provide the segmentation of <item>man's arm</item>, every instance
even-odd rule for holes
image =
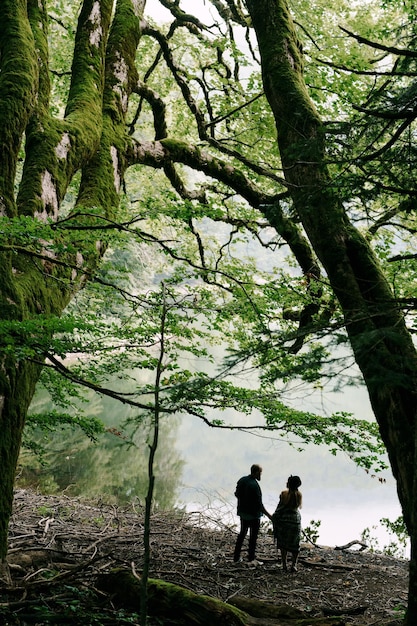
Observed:
[[[265,508],[263,504],[262,505],[262,511],[272,522],[272,516]]]

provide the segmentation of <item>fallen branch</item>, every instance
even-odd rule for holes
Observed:
[[[335,563],[331,563],[323,561],[318,562],[314,561],[311,561],[307,559],[299,559],[299,563],[300,563],[307,567],[319,567],[327,569],[343,570],[350,571],[354,571],[358,569],[357,567]]]
[[[355,607],[338,609],[332,608],[322,607],[322,611],[324,615],[332,616],[355,615],[363,614],[369,607],[368,605],[361,605]]]
[[[364,551],[362,550],[368,549],[368,545],[358,540],[354,540],[342,546],[337,546],[333,549],[338,550],[346,550],[355,545],[359,545],[360,547],[359,551]]]

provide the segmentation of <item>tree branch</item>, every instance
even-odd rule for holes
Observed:
[[[351,37],[355,39],[360,43],[363,43],[373,48],[387,52],[391,54],[413,58],[417,58],[417,52],[409,49],[399,48],[392,46],[387,46],[371,40],[360,35],[356,34],[341,26],[339,26],[340,29]]]

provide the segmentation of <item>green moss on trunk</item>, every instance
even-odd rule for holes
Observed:
[[[26,3],[22,0],[3,0],[2,5],[2,16],[0,22],[0,209],[4,209],[9,216],[16,215],[14,200],[14,184],[18,154],[26,125],[34,106],[36,99],[38,76],[38,67],[34,41],[26,10]]]
[[[126,165],[122,154],[128,141],[125,122],[128,98],[137,78],[134,61],[140,30],[139,2],[119,0],[114,14],[114,0],[84,0],[77,28],[68,101],[64,119],[55,119],[49,107],[48,43],[46,3],[40,0],[3,0],[0,27],[0,212],[11,216],[17,213],[45,221],[58,219],[61,202],[75,173],[82,169],[82,181],[78,199],[70,217],[84,228],[90,224],[96,226],[101,216],[116,216],[121,185]],[[13,254],[1,252],[2,270],[0,278],[0,317],[9,320],[24,320],[39,315],[60,315],[70,299],[97,267],[105,248],[96,231],[77,233],[63,227],[50,232],[59,248],[48,258],[32,257],[17,250]],[[7,549],[7,531],[12,503],[14,477],[25,418],[41,369],[27,361],[5,355],[4,350],[0,364],[0,462],[2,469],[2,490],[0,496],[0,558],[4,559]],[[24,165],[16,203],[14,196],[17,157],[23,133],[26,137]],[[127,70],[126,77],[117,69],[116,59],[124,59]],[[112,23],[112,36],[109,42],[109,31]]]
[[[15,474],[20,448],[23,429],[27,412],[40,372],[40,367],[24,360],[17,366],[13,359],[8,359],[2,363],[2,371],[0,377],[0,393],[1,413],[0,426],[1,430],[0,441],[0,465],[2,469],[2,476],[0,494],[0,561],[5,560],[8,546],[8,524],[12,511],[13,493]]]
[[[398,491],[406,523],[413,542],[416,535],[417,485],[416,435],[417,415],[417,353],[400,311],[396,306],[393,295],[369,244],[349,222],[326,167],[324,144],[324,128],[312,104],[303,80],[301,54],[286,0],[248,0],[247,5],[251,15],[259,43],[265,91],[275,118],[280,152],[294,205],[314,249],[326,269],[330,283],[342,307],[346,327],[357,363],[361,370],[398,485]],[[412,556],[410,595],[415,592],[417,572]]]

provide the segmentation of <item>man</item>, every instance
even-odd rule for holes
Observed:
[[[264,513],[271,520],[271,516],[265,509],[262,502],[262,493],[258,481],[261,481],[262,468],[257,464],[251,465],[250,475],[240,478],[237,484],[235,494],[237,498],[237,514],[240,518],[241,525],[234,552],[234,562],[237,563],[241,561],[240,557],[242,546],[249,529],[248,560],[250,564],[256,565],[260,563],[255,559],[256,545],[260,527],[260,519]]]

